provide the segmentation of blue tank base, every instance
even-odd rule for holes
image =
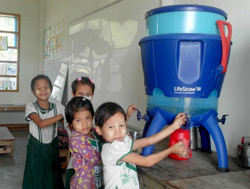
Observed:
[[[168,124],[172,123],[176,115],[163,110],[163,109],[156,107],[158,108],[154,108],[146,112],[149,118],[149,119],[146,123],[143,133],[144,137],[148,137],[161,131],[164,126]],[[142,155],[145,156],[152,154],[154,147],[154,145],[152,145],[145,147],[142,151]]]
[[[145,137],[148,129],[151,123],[151,119],[150,118],[147,122],[146,120],[146,123],[144,127],[142,137]]]
[[[203,114],[197,115],[192,116],[190,119],[190,124],[184,129],[189,129],[192,127],[197,127],[204,126],[205,130],[211,135],[214,141],[217,152],[218,158],[218,170],[224,172],[228,171],[228,161],[226,144],[224,138],[224,137],[220,128],[217,121],[217,113],[215,110],[211,110]],[[145,137],[147,137],[157,133],[161,131],[164,126],[172,123],[177,114],[173,114],[166,111],[158,107],[147,111],[147,115],[149,116],[149,119],[146,124],[147,127],[145,131],[144,129]],[[154,147],[154,145],[153,145],[145,147],[142,151],[142,155],[145,156],[152,154]],[[210,146],[208,147],[210,148],[206,148],[207,150],[211,150]],[[210,140],[209,139],[209,143],[210,145]]]
[[[226,144],[224,138],[224,137],[220,128],[217,121],[217,117],[218,113],[214,110],[211,110],[203,114],[193,116],[189,119],[196,125],[200,125],[204,126],[210,135],[211,135],[215,145],[217,153],[218,159],[218,170],[219,170],[223,171],[228,169],[228,161]]]

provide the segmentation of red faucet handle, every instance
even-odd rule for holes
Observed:
[[[232,27],[231,24],[225,21],[220,20],[216,20],[218,21],[216,22],[220,33],[222,44],[222,55],[221,64],[223,68],[222,73],[225,73],[227,70],[227,66],[229,55],[230,48],[231,42],[232,31]],[[224,29],[224,26],[226,26],[228,31],[226,37],[226,33]]]

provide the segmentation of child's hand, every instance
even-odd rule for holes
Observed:
[[[179,142],[175,144],[170,147],[171,153],[177,154],[178,156],[182,157],[186,157],[187,155],[187,150],[186,150],[184,145],[183,142],[179,141],[181,142]]]
[[[136,111],[137,107],[134,103],[133,105],[130,105],[127,109],[127,114],[126,112],[127,121],[129,118],[129,116],[130,118],[132,114]]]
[[[179,128],[183,125],[184,125],[187,119],[187,117],[185,113],[181,113],[177,114],[177,115],[174,120],[171,126],[173,126],[171,127],[175,129],[174,130],[180,129]]]

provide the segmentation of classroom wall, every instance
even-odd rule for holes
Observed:
[[[11,13],[21,14],[21,37],[20,46],[21,44],[20,53],[20,59],[19,82],[19,92],[0,92],[0,104],[24,104],[29,101],[34,101],[34,98],[30,91],[30,82],[33,77],[37,74],[42,71],[40,65],[42,65],[43,61],[40,56],[41,52],[41,38],[40,31],[43,24],[40,24],[40,18],[43,18],[44,16],[40,10],[40,6],[43,2],[39,0],[4,0],[0,0],[0,12],[4,12]],[[24,114],[17,113],[2,113],[1,111],[0,116],[1,123],[24,123]]]
[[[55,35],[54,29],[59,27],[58,26],[62,21],[67,23],[67,29],[69,28],[69,24],[73,21],[104,7],[115,2],[117,0],[95,0],[91,1],[83,0],[75,0],[71,1],[63,0],[57,0],[49,1],[45,0],[45,6],[44,10],[46,13],[44,17],[45,23],[44,29],[49,31],[50,35]],[[59,69],[54,69],[60,67],[65,64],[69,64],[69,30],[63,32],[62,48],[61,49],[62,53],[60,58],[51,58],[53,53],[54,52],[50,51],[50,55],[44,58],[44,63],[43,67],[44,73],[50,77],[52,81],[52,83],[56,83],[56,78],[61,75]],[[71,93],[67,93],[68,80],[66,80],[64,90],[57,90],[58,89],[55,84],[54,87],[57,91],[54,90],[50,98],[52,101],[56,99],[57,100],[62,97],[62,102],[64,105],[68,102],[68,98],[71,98]]]

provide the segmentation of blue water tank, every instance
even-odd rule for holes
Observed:
[[[218,8],[208,6],[198,5],[174,5],[170,6],[166,6],[154,9],[147,12],[145,16],[146,22],[146,36],[165,34],[182,33],[210,34],[216,35],[220,35],[216,22],[217,20],[221,20],[225,21],[227,18],[227,14],[222,10]]]
[[[199,5],[172,5],[153,9],[147,12],[145,16],[146,22],[146,36],[140,40],[141,51],[145,88],[147,96],[147,109],[149,110],[155,107],[159,107],[173,113],[183,112],[184,111],[190,115],[204,113],[211,109],[217,111],[219,98],[224,78],[226,73],[231,43],[232,26],[226,20],[228,15],[222,10],[214,7]]]
[[[160,107],[170,112],[175,113],[185,111],[191,115],[199,113],[203,113],[210,109],[217,110],[218,102],[225,74],[226,73],[222,73],[223,68],[221,65],[222,49],[221,36],[204,34],[165,34],[163,35],[156,35],[143,38],[139,43],[141,47],[142,62],[144,74],[145,88],[148,99],[147,105],[148,109],[156,107]]]

